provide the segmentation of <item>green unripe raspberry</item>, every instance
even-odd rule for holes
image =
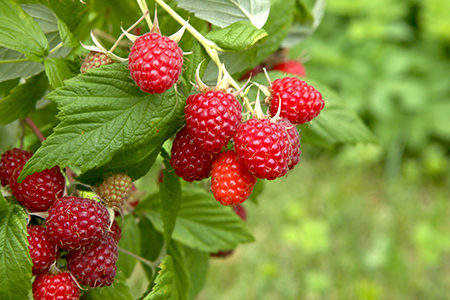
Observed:
[[[80,69],[81,73],[86,73],[87,69],[97,68],[101,66],[111,64],[115,62],[104,53],[94,51],[90,51],[89,53],[84,60],[82,64]]]
[[[107,205],[114,207],[122,207],[129,199],[132,192],[132,188],[133,184],[132,179],[128,175],[124,174],[114,174],[107,177],[104,182],[99,185],[95,188],[97,194],[104,200]]]

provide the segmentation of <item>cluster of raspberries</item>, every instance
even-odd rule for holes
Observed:
[[[171,164],[177,175],[189,182],[202,180],[211,176],[211,189],[214,194],[215,199],[224,205],[236,205],[242,203],[250,196],[257,179],[273,180],[283,176],[299,162],[300,154],[300,138],[296,125],[303,124],[310,121],[318,115],[325,105],[320,93],[313,87],[296,77],[285,77],[274,81],[270,88],[270,96],[266,99],[269,103],[269,115],[258,118],[254,117],[244,121],[242,115],[242,106],[233,94],[214,88],[190,95],[187,99],[184,111],[186,124],[176,135],[171,152]]]
[[[32,274],[36,275],[33,285],[33,295],[36,300],[47,299],[80,299],[79,285],[85,285],[93,288],[111,285],[116,274],[116,262],[118,258],[118,243],[121,237],[121,229],[115,220],[111,223],[110,212],[103,204],[94,200],[72,196],[64,196],[65,184],[65,178],[58,166],[28,176],[19,184],[17,180],[26,162],[32,157],[32,153],[21,149],[14,148],[2,154],[0,162],[0,178],[2,186],[9,186],[12,194],[28,211],[31,215],[43,212],[48,212],[45,222],[34,220],[37,225],[31,225],[27,227],[30,257],[32,261]],[[132,182],[128,175],[116,174],[109,177],[94,189],[106,205],[113,206],[120,206],[131,192]],[[60,271],[56,266],[63,257],[66,262],[66,271]]]

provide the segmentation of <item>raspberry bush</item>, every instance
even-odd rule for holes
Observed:
[[[227,0],[126,1],[121,5],[106,1],[44,1],[33,3],[9,0],[0,0],[0,97],[1,151],[0,176],[2,187],[0,198],[0,299],[27,299],[33,292],[35,299],[133,299],[136,293],[128,284],[139,263],[143,268],[148,289],[139,296],[143,299],[193,299],[202,288],[207,262],[212,253],[219,253],[255,240],[244,221],[244,206],[255,200],[267,178],[275,183],[301,163],[300,143],[327,146],[337,143],[373,142],[375,138],[359,118],[342,103],[336,95],[320,82],[320,78],[298,78],[278,66],[284,58],[283,41],[295,46],[314,31],[321,18],[320,6],[310,12],[302,1],[246,0],[231,4]],[[313,96],[320,100],[305,117],[303,106],[309,106]],[[305,82],[299,85],[290,85],[286,81]],[[36,250],[45,243],[45,250]],[[152,12],[156,2],[157,13]]]

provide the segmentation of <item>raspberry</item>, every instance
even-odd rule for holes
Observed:
[[[28,236],[27,237],[29,243],[28,247],[33,264],[32,271],[34,275],[37,275],[44,272],[48,270],[51,265],[55,262],[59,255],[57,246],[51,243],[50,238],[46,230],[43,226],[36,225],[27,227]]]
[[[186,125],[196,144],[208,151],[213,151],[221,148],[227,145],[230,140],[233,136],[242,118],[242,107],[238,100],[232,94],[223,92],[219,90],[211,90],[204,93],[195,94],[188,97],[186,101],[185,111]]]
[[[109,230],[109,235],[112,236],[116,243],[118,244],[122,236],[122,231],[116,220],[114,220]]]
[[[211,174],[211,189],[213,192],[215,199],[223,205],[236,205],[245,201],[250,196],[256,182],[256,178],[242,165],[239,162],[236,152],[232,151],[227,151],[220,154],[213,163]]]
[[[289,150],[289,139],[286,130],[281,124],[273,122],[268,119],[258,119],[252,118],[238,127],[236,134],[234,138],[236,151],[240,162],[253,174],[258,178],[272,180],[278,177],[284,176],[288,172]]]
[[[89,53],[83,61],[81,65],[80,72],[85,74],[88,69],[98,68],[104,65],[114,64],[114,60],[113,60],[104,53],[96,51],[90,51]]]
[[[47,231],[50,236],[52,241],[62,249],[67,250],[75,250],[98,241],[104,235],[108,232],[110,221],[108,210],[102,205],[94,200],[70,196],[66,196],[57,200],[49,211],[49,214],[46,220]]]
[[[118,258],[118,249],[114,238],[109,235],[106,235],[97,242],[85,248],[75,251],[68,252],[67,258],[67,268],[81,284],[93,287],[110,286],[114,281],[117,269],[116,262]]]
[[[300,136],[297,129],[289,120],[285,119],[282,119],[278,122],[281,124],[286,128],[288,134],[289,142],[289,154],[288,169],[291,170],[294,166],[298,164],[300,157],[301,153],[300,148]]]
[[[32,155],[32,153],[21,149],[16,148],[7,151],[1,155],[0,166],[0,178],[2,186],[6,186],[10,183],[10,179],[12,176],[14,170],[19,167],[25,164]]]
[[[187,181],[191,182],[195,180],[201,180],[210,176],[211,168],[213,162],[219,151],[213,152],[208,152],[199,147],[194,141],[187,128],[185,127],[177,133],[171,151],[171,165],[174,169],[177,175]]]
[[[12,193],[20,203],[32,212],[46,211],[51,207],[57,198],[63,196],[65,184],[65,179],[58,166],[28,175],[20,184],[16,181],[22,171],[23,165],[22,165],[13,172],[10,183]]]
[[[287,60],[283,62],[276,65],[271,69],[273,70],[277,70],[286,73],[296,75],[303,77],[307,76],[306,75],[306,71],[302,63],[298,61],[294,60]]]
[[[33,295],[35,300],[80,300],[80,295],[78,287],[76,283],[72,277],[69,272],[63,272],[55,275],[48,273],[43,273],[36,277],[33,283]]]
[[[295,77],[285,77],[274,81],[271,87],[272,92],[270,110],[271,117],[276,115],[281,101],[280,118],[287,118],[293,125],[303,124],[310,121],[317,116],[324,107],[325,104],[320,93],[314,87],[309,85],[305,82]]]
[[[183,62],[183,52],[176,42],[155,32],[148,33],[136,39],[130,51],[128,65],[130,72],[132,78],[142,91],[152,94],[164,92],[174,85],[180,75]]]
[[[96,193],[104,200],[104,202],[113,207],[122,207],[127,201],[131,195],[133,183],[131,178],[125,174],[114,174],[107,177],[100,185],[95,188]]]

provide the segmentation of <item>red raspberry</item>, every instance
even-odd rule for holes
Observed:
[[[72,277],[68,272],[63,272],[56,275],[54,275],[47,273],[43,273],[36,277],[33,283],[33,295],[35,300],[80,300],[80,295],[78,287],[76,283]]]
[[[288,172],[289,152],[289,139],[286,130],[281,124],[273,122],[268,119],[258,119],[252,118],[238,127],[236,134],[234,138],[236,151],[240,162],[253,174],[258,178],[272,180],[278,177],[284,176]]]
[[[303,124],[310,121],[317,116],[324,107],[325,104],[320,93],[314,87],[309,85],[305,82],[295,77],[285,77],[274,81],[271,87],[272,92],[270,110],[271,116],[275,116],[277,113],[281,98],[281,105],[280,118],[287,118],[293,125]]]
[[[208,152],[199,147],[194,141],[187,128],[185,127],[177,133],[171,151],[171,165],[174,169],[177,175],[187,181],[191,182],[195,180],[201,180],[210,176],[211,168],[213,162],[218,153],[219,152]]]
[[[1,156],[0,165],[0,178],[2,186],[6,186],[10,183],[10,179],[12,176],[14,170],[19,167],[25,164],[28,160],[28,159],[32,157],[32,153],[28,151],[16,148],[4,152]]]
[[[114,60],[113,60],[104,53],[96,51],[90,51],[89,53],[83,61],[81,65],[80,72],[85,74],[88,69],[98,68],[104,65],[114,64]]]
[[[122,236],[122,231],[119,225],[116,220],[114,220],[109,230],[109,235],[112,236],[116,243],[118,244]]]
[[[116,262],[118,258],[118,248],[114,239],[111,235],[106,235],[97,242],[85,248],[75,251],[68,252],[67,258],[67,268],[81,284],[93,287],[110,286],[114,281],[117,269]]]
[[[194,139],[195,143],[205,150],[210,151],[218,150],[227,145],[230,140],[234,135],[237,128],[242,118],[242,107],[238,100],[232,94],[223,92],[218,90],[211,90],[206,92],[192,95],[187,98],[185,109],[186,126]]]
[[[213,163],[211,174],[211,189],[213,192],[215,199],[223,205],[236,205],[245,201],[250,196],[256,182],[256,178],[239,162],[236,152],[232,151],[227,151],[220,154]]]
[[[136,39],[131,49],[128,65],[131,76],[135,82],[143,91],[151,94],[162,93],[172,87],[179,77],[181,72],[183,61],[183,52],[176,42],[168,38],[157,33],[148,33]]]
[[[57,246],[50,242],[50,238],[46,230],[43,226],[36,225],[27,227],[28,236],[27,237],[29,243],[28,247],[33,264],[32,271],[34,275],[37,275],[44,272],[48,270],[51,265],[55,262],[59,255]]]
[[[303,77],[307,76],[306,75],[306,71],[302,63],[298,61],[294,60],[287,60],[283,62],[276,65],[271,69],[273,70],[277,70],[286,73],[296,75]]]
[[[14,171],[10,183],[12,193],[20,203],[32,212],[46,211],[51,207],[57,198],[63,196],[65,185],[65,179],[58,166],[38,172],[28,176],[19,184],[17,180],[24,166],[22,165]]]
[[[91,244],[97,241],[108,232],[110,221],[108,210],[102,205],[94,200],[70,196],[66,196],[57,200],[49,211],[49,214],[46,220],[47,231],[50,236],[52,241],[62,249],[67,250],[75,250],[87,245]]]
[[[132,190],[133,183],[131,178],[125,174],[112,174],[105,179],[102,183],[95,188],[96,193],[110,206],[115,207],[122,207],[127,201],[130,197]]]
[[[299,133],[297,129],[289,120],[285,119],[282,119],[278,122],[281,124],[286,128],[288,134],[289,142],[289,158],[288,167],[290,171],[295,165],[299,163],[301,153],[300,146],[300,137]]]

